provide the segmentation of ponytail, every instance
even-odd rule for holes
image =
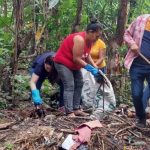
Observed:
[[[89,32],[97,32],[98,30],[102,30],[102,26],[99,21],[98,22],[96,18],[92,18],[90,21],[90,22],[87,26],[86,31]]]

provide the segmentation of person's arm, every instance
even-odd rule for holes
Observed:
[[[37,89],[36,86],[36,84],[39,78],[39,76],[34,73],[33,72],[30,82],[30,86],[31,90],[33,90]]]
[[[84,43],[85,45],[84,40],[81,36],[75,36],[74,39],[73,54],[73,61],[77,64],[78,64],[85,69],[90,72],[95,76],[97,76],[99,72],[98,69],[87,63],[83,60],[82,61],[82,56],[84,52]]]
[[[137,19],[136,21],[135,19],[135,22],[134,20],[125,32],[124,35],[124,39],[125,43],[129,46],[130,49],[136,53],[138,53],[138,50],[139,48],[135,41],[134,42],[133,36],[136,26]]]
[[[105,49],[101,49],[100,51],[99,49],[99,58],[96,62],[95,64],[98,66],[100,65],[105,58],[106,52],[106,50]]]
[[[98,68],[98,67],[94,62],[90,54],[89,54],[87,58],[87,62],[89,63],[96,68]]]
[[[81,36],[77,35],[76,37],[75,35],[73,42],[74,42],[73,51],[73,59],[74,63],[78,64],[83,67],[84,67],[88,64],[83,60],[82,61],[82,56],[84,52],[84,43],[85,45],[84,40]]]
[[[40,96],[40,93],[36,86],[36,84],[39,78],[39,76],[34,73],[33,72],[30,82],[30,86],[31,90],[32,98],[33,101],[35,106],[41,105],[43,102],[43,101]]]

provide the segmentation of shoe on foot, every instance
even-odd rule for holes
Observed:
[[[146,128],[146,119],[137,119],[136,122],[136,126],[140,128]]]
[[[81,110],[75,110],[74,113],[76,116],[89,116],[89,114],[84,112]]]

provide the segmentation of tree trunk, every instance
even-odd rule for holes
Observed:
[[[127,19],[128,13],[128,6],[129,0],[120,0],[120,7],[118,13],[117,25],[115,38],[118,45],[121,46],[123,42],[123,37],[126,26]]]
[[[13,3],[14,20],[15,33],[14,42],[14,48],[13,59],[10,65],[12,69],[11,75],[12,73],[12,78],[11,82],[12,81],[10,92],[13,97],[12,104],[15,105],[15,91],[14,87],[15,81],[14,83],[15,79],[16,78],[14,78],[17,72],[18,64],[18,58],[21,50],[20,46],[21,38],[19,35],[20,32],[23,26],[23,13],[24,5],[24,1],[20,0],[14,0]]]
[[[43,8],[45,9],[43,9],[45,24],[44,22],[45,25],[42,38],[43,38],[42,49],[41,53],[45,52],[43,51],[47,49],[46,46],[46,42],[43,41],[45,41],[49,40],[48,39],[49,34],[48,36],[48,31],[47,27],[46,22],[48,22],[48,18],[49,18],[48,14],[49,10],[48,11],[49,4],[48,0],[44,0],[44,3]]]
[[[4,0],[4,16],[7,17],[7,0]]]
[[[108,58],[107,67],[108,65],[107,72],[109,74],[121,74],[122,70],[121,72],[120,62],[120,58],[118,50],[119,46],[121,46],[123,42],[123,36],[125,31],[127,19],[128,13],[128,8],[129,0],[120,0],[120,6],[118,12],[117,24],[116,33],[113,38],[109,41],[109,47],[107,49],[107,54]]]
[[[76,18],[72,28],[72,33],[76,32],[80,29],[78,29],[80,24],[81,19],[81,15],[82,11],[83,1],[81,0],[77,0],[77,9]]]
[[[15,75],[17,70],[18,57],[21,49],[20,50],[20,45],[19,41],[20,37],[19,39],[19,33],[22,28],[23,24],[23,15],[24,1],[20,0],[14,0],[14,10],[15,26],[15,45],[13,57],[12,72],[13,75]]]

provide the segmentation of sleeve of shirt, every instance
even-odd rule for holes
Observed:
[[[99,43],[98,44],[100,49],[106,49],[106,43],[105,45],[104,41],[100,40],[98,41]]]
[[[124,35],[124,40],[129,47],[133,44],[135,44],[135,42],[133,38],[133,36],[136,25],[137,20],[136,20],[134,21],[133,21],[125,32]]]
[[[35,69],[34,67],[34,72],[36,75],[40,76],[42,72],[42,66],[40,65],[36,65]]]

